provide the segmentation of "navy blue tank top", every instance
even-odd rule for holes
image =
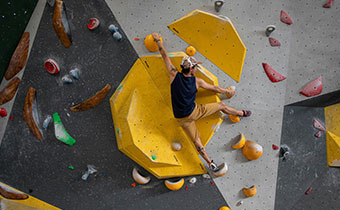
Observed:
[[[180,72],[178,72],[175,77],[172,83],[171,84],[171,96],[173,112],[175,117],[178,118],[182,118],[190,115],[194,109],[195,107],[195,102],[197,89],[196,84],[196,79],[194,76],[190,77],[186,77]]]

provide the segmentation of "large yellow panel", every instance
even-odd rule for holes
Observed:
[[[60,210],[60,209],[44,202],[40,200],[29,195],[28,199],[23,200],[19,200],[7,199],[3,197],[0,194],[0,209],[3,210]],[[11,187],[1,182],[0,181],[0,186],[15,192],[22,193],[22,192]]]
[[[206,173],[206,169],[201,161],[192,141],[188,139],[184,132],[173,115],[171,103],[169,75],[164,63],[160,55],[142,57],[137,60],[129,72],[110,99],[110,101],[114,123],[118,148],[133,160],[158,178],[163,178],[194,175]],[[201,134],[203,144],[207,144],[216,129],[222,121],[218,113],[210,117],[204,118],[197,122],[197,126]],[[216,102],[220,101],[218,94],[199,90],[198,93],[197,102],[204,103]],[[217,85],[217,78],[201,66],[201,70],[196,74],[211,84]],[[186,54],[182,52],[169,53],[170,58],[174,64],[179,70],[179,65],[182,59]],[[173,141],[180,142],[183,146],[181,151],[173,151],[171,145]]]
[[[198,51],[233,79],[239,83],[242,72],[242,69],[246,53],[246,48],[243,43],[232,23],[227,17],[218,16],[198,10],[196,10],[170,24],[168,28],[190,45],[194,46]]]
[[[331,106],[325,107],[325,122],[327,134],[326,136],[327,144],[327,154],[328,166],[336,167],[340,167],[340,104],[336,104]]]
[[[327,131],[326,139],[327,141],[327,158],[328,166],[333,167],[340,167],[340,137],[336,135],[329,131]]]

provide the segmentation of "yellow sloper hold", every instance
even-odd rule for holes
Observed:
[[[195,9],[194,11],[167,26],[177,35],[190,45],[194,47],[203,55],[233,79],[238,82],[240,81],[244,61],[246,53],[246,48],[233,25],[227,17],[219,16]]]
[[[340,137],[336,135],[329,131],[328,130],[326,135],[327,147],[327,158],[328,166],[333,167],[340,167]]]
[[[193,143],[189,140],[173,115],[171,106],[169,74],[162,59],[159,55],[141,57],[137,60],[110,99],[110,102],[118,147],[121,151],[137,163],[156,177],[160,179],[174,177],[196,175],[206,173],[206,169],[200,159]],[[196,124],[206,145],[217,128],[223,120],[217,112],[215,115],[203,119]],[[217,94],[199,90],[197,97],[197,102],[216,102],[220,101]],[[203,68],[197,75],[212,84],[217,84],[217,78]],[[179,69],[180,62],[186,54],[182,51],[177,53],[169,53],[170,58],[174,65]],[[174,141],[178,142],[182,144],[182,149],[179,151],[172,150],[171,146]]]
[[[3,210],[60,210],[60,209],[42,201],[29,195],[30,196],[26,199],[22,200],[17,200],[9,199],[5,198],[0,195],[0,209]],[[1,182],[0,181],[0,186],[11,191],[15,192],[22,193],[22,192],[11,187]]]

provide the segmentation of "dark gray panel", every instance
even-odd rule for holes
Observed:
[[[284,162],[281,158],[279,162],[275,206],[275,210],[300,209],[319,209],[321,203],[323,203],[324,209],[331,209],[331,207],[340,206],[340,199],[332,199],[338,193],[340,176],[339,170],[335,168],[328,168],[327,165],[326,138],[324,131],[319,139],[313,136],[318,131],[312,125],[313,119],[317,119],[324,124],[324,108],[319,108],[292,106],[286,106],[284,110],[283,125],[282,130],[281,145],[285,144],[290,147],[291,151],[287,159]],[[311,186],[313,189],[310,195],[305,195],[306,190]],[[330,183],[329,179],[334,179]]]
[[[186,209],[216,209],[227,204],[216,186],[199,176],[196,185],[188,185],[188,191],[184,187],[178,192],[169,191],[164,185],[162,180],[157,180],[154,176],[150,185],[132,187],[133,180],[131,174],[135,163],[117,149],[109,101],[109,98],[125,76],[138,56],[121,29],[124,38],[122,42],[116,42],[107,28],[110,23],[118,25],[114,17],[104,1],[81,2],[69,0],[65,2],[67,10],[69,23],[72,31],[73,43],[69,48],[63,47],[54,31],[52,24],[53,8],[46,6],[28,62],[11,114],[15,118],[9,121],[5,133],[0,149],[0,180],[14,187],[51,204],[64,209]],[[22,112],[27,89],[31,86],[37,90],[38,111],[42,120],[48,114],[58,112],[65,127],[69,134],[76,139],[75,145],[70,147],[57,140],[54,135],[54,129],[52,125],[44,133],[43,141],[37,141],[22,118]],[[108,82],[113,88],[104,101],[97,108],[84,112],[70,112],[69,107],[86,99],[105,86]],[[66,74],[73,66],[78,66],[81,70],[80,79],[72,84],[67,85],[60,82],[62,76]],[[49,74],[43,67],[44,61],[49,58],[57,60],[61,68],[61,73],[56,76]],[[87,164],[94,164],[98,169],[97,176],[91,175],[87,181],[79,179],[86,168]],[[91,17],[97,17],[102,23],[96,31],[88,31],[87,26]],[[75,170],[68,169],[68,165],[73,165]]]

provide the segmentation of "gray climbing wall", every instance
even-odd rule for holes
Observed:
[[[207,146],[208,154],[217,162],[226,161],[229,165],[229,173],[225,176],[215,180],[220,190],[233,209],[273,210],[274,206],[278,161],[278,152],[272,150],[272,144],[280,145],[284,104],[306,99],[298,93],[306,84],[323,73],[325,86],[323,93],[331,92],[340,88],[339,83],[335,80],[340,76],[338,56],[336,49],[339,44],[340,36],[335,33],[338,29],[338,20],[340,16],[339,8],[336,3],[331,9],[322,8],[324,1],[313,1],[303,0],[297,1],[289,0],[281,1],[277,0],[271,1],[260,0],[250,1],[240,1],[232,0],[225,3],[219,14],[229,17],[247,48],[247,53],[240,83],[235,82],[198,52],[195,57],[202,61],[204,66],[217,76],[221,86],[236,85],[236,96],[230,100],[224,101],[229,105],[239,109],[249,109],[253,111],[252,117],[233,125],[226,119]],[[215,14],[212,0],[165,1],[115,1],[106,0],[127,34],[139,55],[151,54],[143,46],[143,38],[154,31],[162,33],[167,51],[184,51],[188,45],[168,29],[167,25],[192,11],[198,9]],[[260,159],[249,162],[242,156],[241,151],[236,151],[231,148],[232,143],[231,139],[237,136],[241,131],[247,138],[256,141],[264,147],[264,153]],[[266,62],[279,72],[288,78],[280,83],[271,83],[263,71],[262,62]],[[267,38],[264,33],[265,27],[270,24],[276,25],[276,29],[271,36],[281,41],[281,47],[271,47]],[[241,188],[253,185],[257,185],[258,193],[254,198],[244,198]],[[293,19],[293,25],[288,26],[280,21],[280,12],[283,8]],[[242,206],[236,207],[236,202],[243,200]],[[140,38],[139,42],[133,39]]]

